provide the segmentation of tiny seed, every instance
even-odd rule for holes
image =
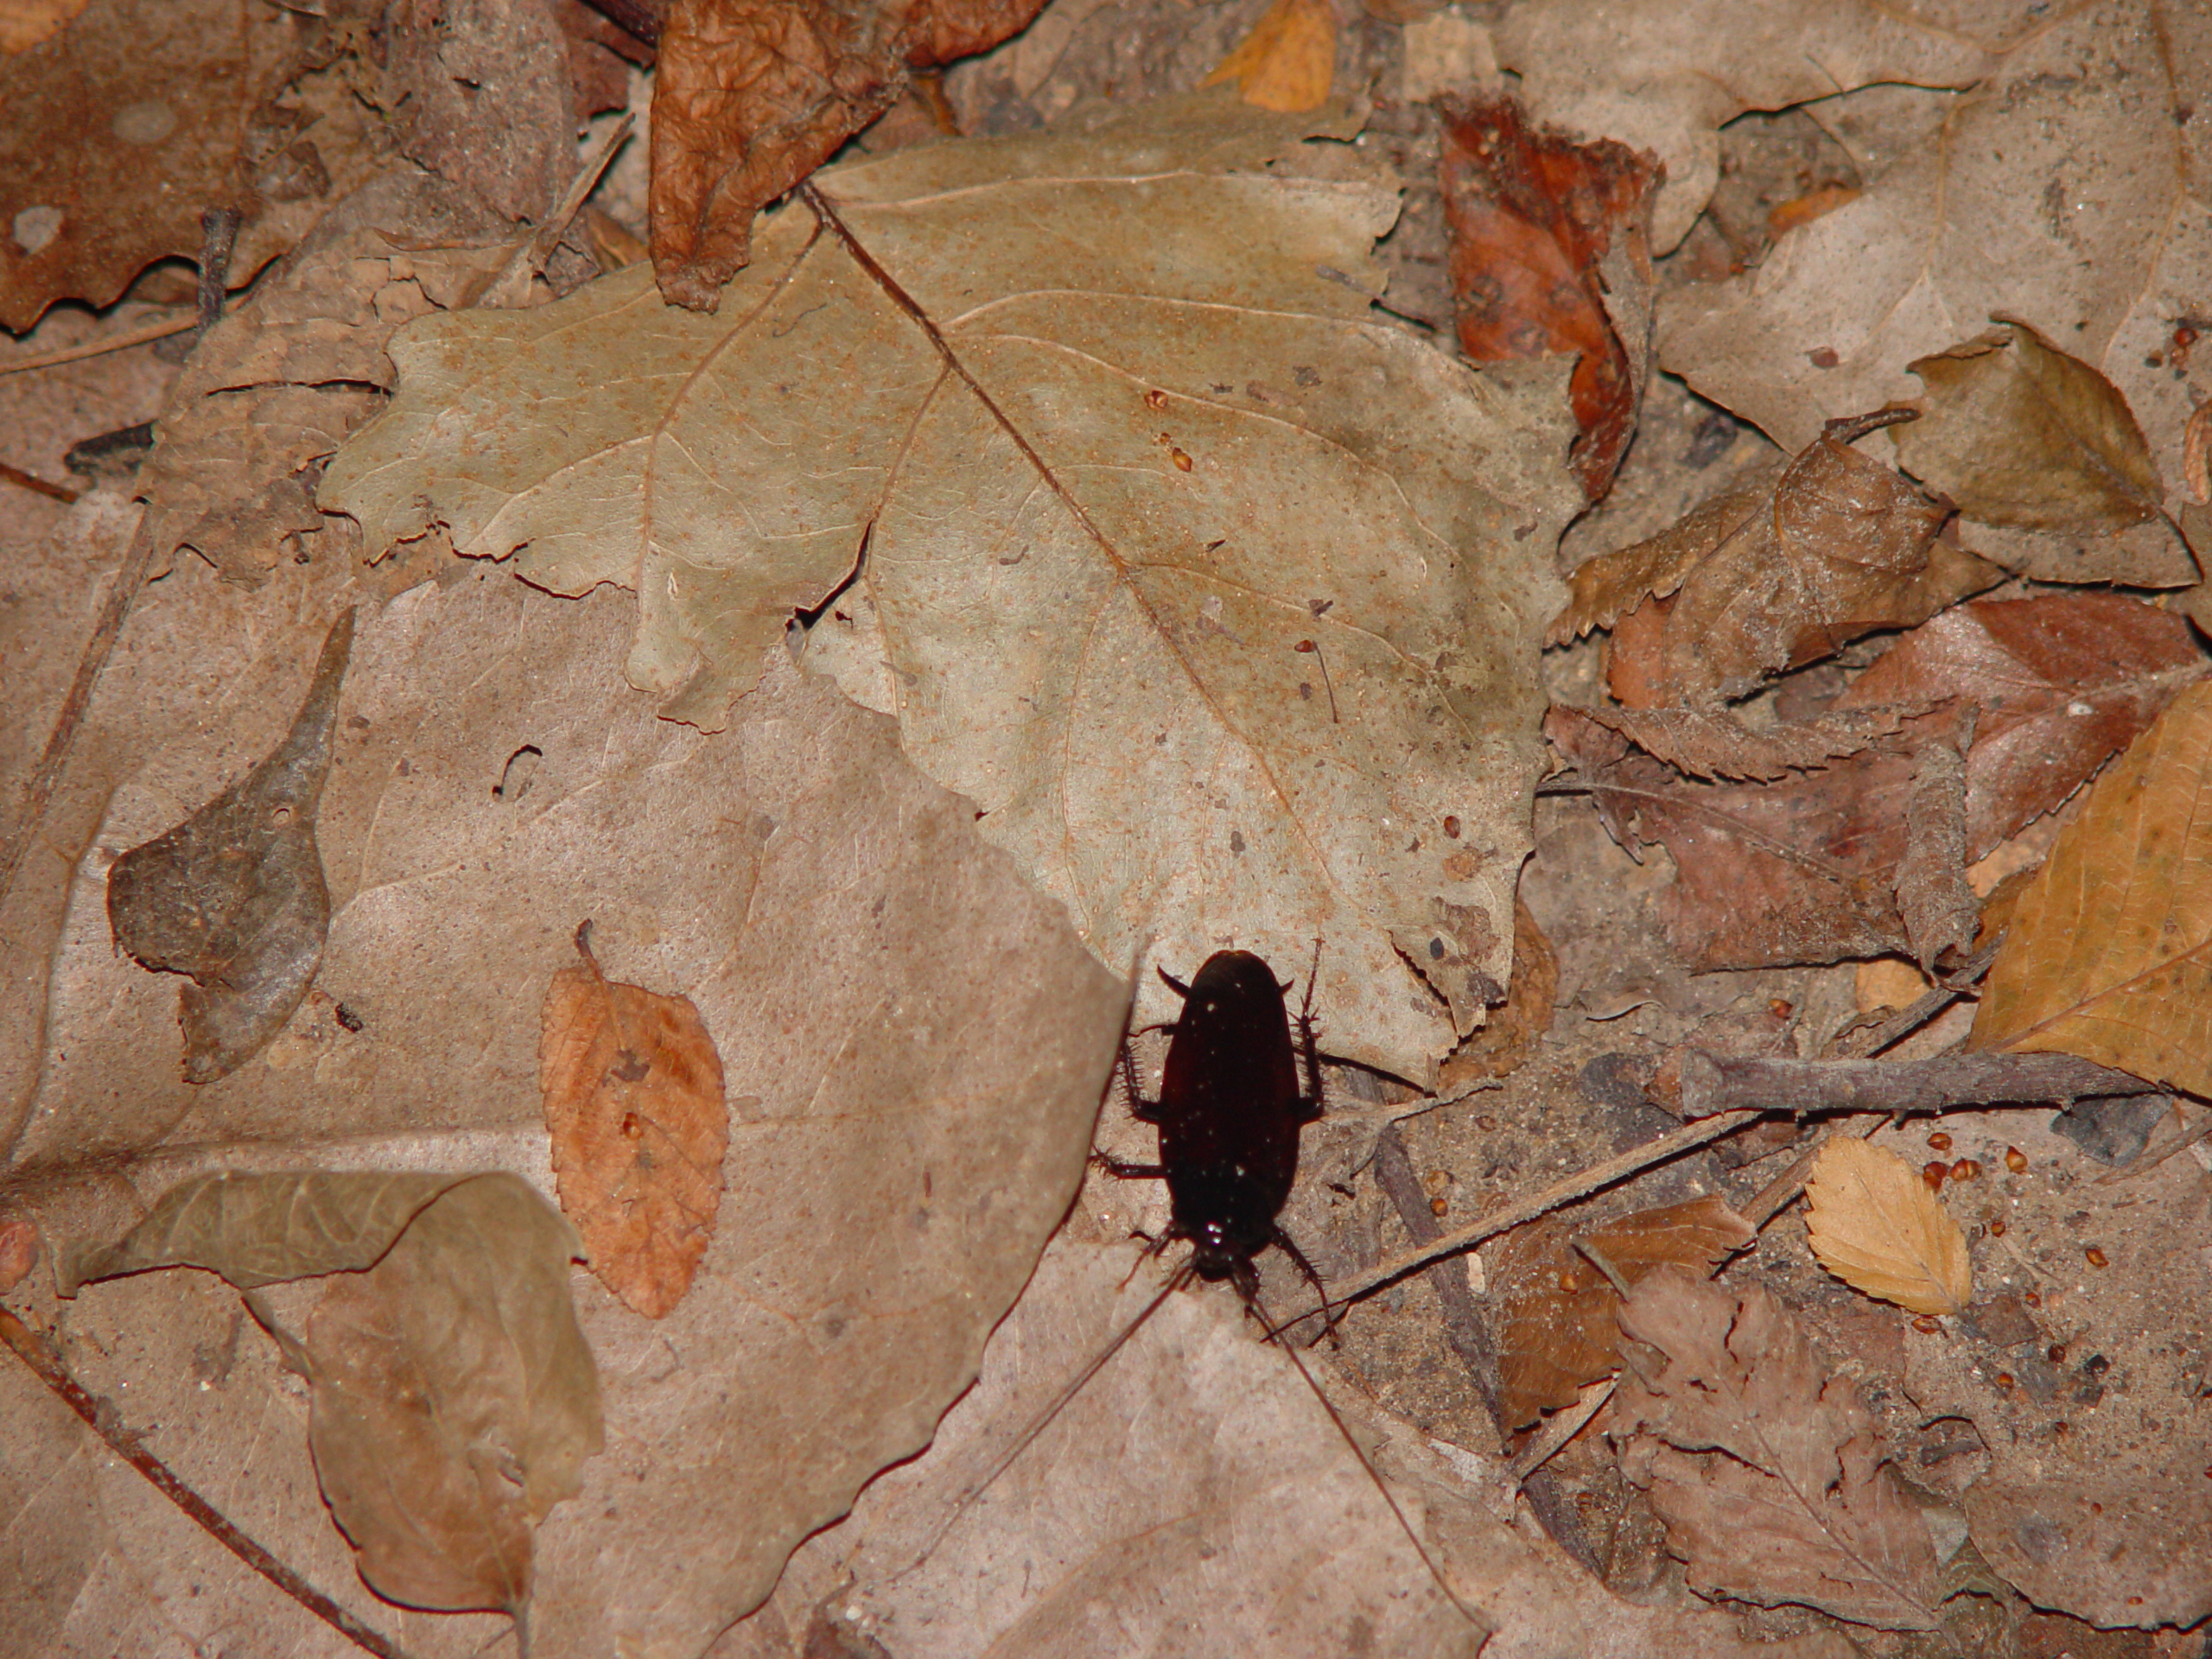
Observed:
[[[2008,1170],[2015,1173],[2024,1172],[2028,1165],[2028,1160],[2024,1154],[2016,1147],[2008,1147],[2005,1154],[2005,1160]]]
[[[1953,1146],[1953,1138],[1946,1132],[1937,1131],[1929,1134],[1927,1138],[1927,1143],[1930,1148],[1938,1151],[1949,1151]]]
[[[1977,1160],[1961,1159],[1955,1161],[1950,1167],[1950,1177],[1955,1181],[1970,1180],[1978,1178],[1982,1169]]]
[[[1924,1334],[1935,1334],[1940,1330],[1939,1321],[1932,1316],[1923,1315],[1915,1318],[1911,1322],[1914,1329]]]
[[[1154,389],[1147,391],[1144,395],[1144,400],[1147,406],[1156,411],[1166,409],[1167,399],[1166,394],[1161,390]]]
[[[1171,446],[1169,453],[1173,465],[1179,470],[1188,474],[1194,467],[1191,455],[1177,448]]]
[[[2032,1307],[2040,1307],[2043,1304],[2039,1293],[2032,1288],[2024,1293],[2023,1300],[2026,1306]]]
[[[2001,1371],[1997,1373],[1994,1380],[1996,1386],[2001,1389],[2009,1390],[2016,1387],[2016,1380],[2011,1373]]]
[[[2047,1351],[2047,1357],[2054,1364],[2063,1363],[2068,1356],[2068,1349],[2063,1343],[2056,1343],[2050,1345]]]
[[[1461,835],[1461,822],[1456,815],[1447,814],[1443,820],[1443,830],[1447,837],[1456,839]]]
[[[1922,1173],[1923,1178],[1932,1192],[1940,1192],[1950,1167],[1939,1159],[1925,1164]]]
[[[2092,1502],[2088,1506],[2092,1514],[2101,1516],[2103,1512],[2102,1505],[2096,1502]]]
[[[1433,1215],[1440,1217],[1446,1215],[1449,1206],[1447,1199],[1440,1196],[1430,1199],[1430,1207]]]
[[[2112,1363],[2107,1357],[2100,1354],[2093,1356],[2084,1363],[2082,1369],[2085,1373],[2092,1376],[2100,1377],[2108,1373]]]
[[[2001,1217],[1992,1218],[1987,1226],[1987,1231],[1991,1236],[2004,1236],[2008,1229],[2006,1222]]]
[[[1794,1013],[1794,1005],[1785,999],[1777,997],[1770,1000],[1769,1005],[1770,1013],[1776,1020],[1788,1020]]]
[[[2127,1598],[2127,1604],[2131,1606],[2139,1606],[2144,1605],[2144,1598],[2139,1595],[2132,1595]]]
[[[2085,1250],[2085,1257],[2092,1267],[2101,1268],[2108,1265],[2108,1258],[2101,1249],[2092,1245]]]
[[[2062,1420],[2055,1422],[2052,1427],[2051,1433],[2054,1439],[2064,1439],[2072,1433],[2070,1426],[2067,1421]]]

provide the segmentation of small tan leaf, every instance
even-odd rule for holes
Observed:
[[[2062,832],[2041,871],[2016,903],[2011,931],[1992,969],[1970,1039],[1974,1047],[2067,1052],[2199,1093],[2212,1092],[2212,685],[2189,687],[2094,785],[2074,823]]]
[[[372,1270],[336,1281],[315,1313],[305,1338],[313,1388],[309,1438],[324,1497],[355,1551],[361,1576],[378,1593],[403,1605],[442,1611],[521,1609],[531,1589],[532,1523],[580,1488],[582,1464],[602,1446],[598,1374],[569,1300],[568,1262],[579,1248],[574,1229],[520,1178],[502,1172],[462,1181],[426,1208]]]
[[[663,995],[605,978],[588,946],[588,921],[575,936],[585,965],[554,975],[544,1004],[540,1058],[544,1107],[563,1211],[577,1226],[594,1274],[630,1307],[648,1319],[661,1319],[682,1299],[707,1249],[722,1190],[728,1125],[721,1061],[696,1008],[687,997]]]
[[[1335,11],[1329,0],[1276,0],[1241,41],[1201,83],[1205,87],[1235,80],[1244,103],[1280,113],[1299,113],[1319,108],[1328,98],[1333,77],[1338,27]]]
[[[72,1240],[59,1253],[57,1280],[60,1295],[73,1297],[83,1283],[173,1265],[207,1268],[243,1290],[327,1273],[365,1270],[379,1259],[424,1206],[468,1175],[394,1172],[344,1173],[307,1171],[261,1173],[221,1173],[178,1183],[166,1191],[137,1226],[112,1245]]]
[[[1815,1255],[1830,1272],[1865,1294],[1923,1314],[1956,1314],[1965,1310],[1972,1296],[1972,1268],[1962,1232],[1912,1166],[1897,1154],[1845,1135],[1828,1141],[1818,1155],[1807,1184],[1808,1236]]]
[[[282,1028],[305,995],[321,957],[329,918],[328,895],[315,833],[318,805],[330,766],[332,734],[353,637],[354,613],[350,608],[331,626],[305,703],[285,739],[249,774],[177,826],[120,856],[110,871],[106,896],[116,944],[150,969],[188,975],[179,998],[188,1081],[211,1084],[237,1069]]]

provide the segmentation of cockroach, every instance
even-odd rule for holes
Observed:
[[[1197,1279],[1229,1281],[1270,1340],[1282,1334],[1261,1302],[1256,1257],[1270,1245],[1280,1247],[1320,1294],[1325,1331],[1334,1324],[1322,1281],[1278,1218],[1295,1182],[1302,1129],[1323,1116],[1323,1097],[1312,1002],[1319,942],[1294,1039],[1285,992],[1261,957],[1240,950],[1216,952],[1185,984],[1161,969],[1161,978],[1185,998],[1181,1014],[1173,1026],[1158,1099],[1146,1100],[1139,1089],[1131,1044],[1125,1040],[1117,1068],[1131,1113],[1159,1131],[1158,1162],[1137,1164],[1094,1154],[1094,1163],[1120,1179],[1162,1179],[1169,1189],[1170,1220],[1151,1251],[1185,1240],[1192,1253],[1141,1310],[1022,1428],[981,1478],[964,1491],[935,1535],[940,1538],[1174,1293]],[[1443,1594],[1469,1622],[1486,1630],[1490,1625],[1452,1589],[1376,1470],[1294,1347],[1285,1340],[1284,1351],[1366,1472]]]

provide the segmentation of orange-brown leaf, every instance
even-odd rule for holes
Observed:
[[[1601,1258],[1632,1287],[1656,1268],[1668,1262],[1708,1273],[1731,1254],[1752,1243],[1755,1231],[1719,1198],[1709,1197],[1634,1213],[1585,1232],[1556,1218],[1515,1231],[1505,1243],[1497,1275],[1505,1312],[1500,1345],[1501,1414],[1508,1426],[1516,1428],[1575,1400],[1580,1387],[1611,1373],[1618,1365],[1618,1293],[1605,1274],[1574,1245],[1578,1240]]]
[[[1972,1046],[2071,1053],[2200,1094],[2212,1092],[2212,685],[2190,687],[2097,782],[2075,822],[2061,834],[2039,874],[2022,896],[1977,1012]]]
[[[555,975],[543,1007],[540,1075],[562,1207],[579,1230],[594,1273],[626,1305],[646,1318],[662,1318],[683,1298],[710,1241],[723,1185],[722,1166],[728,1132],[721,1061],[696,1009],[688,998],[660,995],[603,977],[588,947],[588,923],[577,938],[585,964]]]
[[[1208,86],[1236,80],[1244,103],[1280,113],[1299,113],[1319,108],[1327,99],[1332,83],[1338,32],[1337,16],[1330,0],[1276,0],[1246,36],[1200,84]]]
[[[1897,1154],[1842,1135],[1823,1145],[1806,1185],[1808,1238],[1815,1255],[1828,1271],[1865,1294],[1923,1314],[1962,1313],[1972,1297],[1972,1269],[1963,1234],[1913,1166]]]

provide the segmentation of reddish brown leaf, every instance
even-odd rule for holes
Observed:
[[[1978,601],[1948,612],[1903,638],[1837,700],[1837,711],[1912,702],[1954,706],[1923,717],[1923,728],[1948,731],[1969,703],[1974,710],[1974,743],[1967,760],[1967,859],[1976,861],[2067,798],[2113,754],[2130,744],[2184,686],[2205,674],[2206,663],[2185,618],[2115,594],[2063,594],[2015,600]]]
[[[1741,485],[1654,540],[1594,558],[1575,574],[1573,601],[1549,630],[1555,642],[1605,625],[1616,627],[1609,676],[1613,696],[1630,707],[1701,706],[1750,691],[1765,677],[1816,660],[1870,631],[1912,626],[2001,577],[1996,566],[1935,537],[1946,510],[1898,474],[1849,448],[1850,441],[1885,423],[1883,416],[1832,423],[1829,432],[1794,458],[1764,493]],[[1640,629],[1630,631],[1639,586],[1655,600],[1674,597]]]
[[[584,965],[554,976],[544,1003],[540,1056],[544,1108],[563,1209],[577,1226],[594,1273],[631,1308],[647,1318],[663,1318],[683,1297],[710,1241],[722,1188],[728,1128],[721,1063],[709,1034],[691,1001],[606,979],[589,948],[588,921],[575,936]]]
[[[1581,434],[1570,454],[1587,499],[1605,495],[1634,429],[1650,358],[1650,213],[1659,169],[1654,158],[1610,141],[1584,143],[1550,130],[1534,130],[1514,99],[1498,96],[1446,105],[1441,161],[1442,189],[1452,236],[1450,275],[1462,351],[1478,363],[1561,354],[1576,357],[1569,394]]]
[[[652,111],[652,251],[662,292],[672,303],[713,312],[723,285],[749,262],[751,223],[757,210],[800,184],[848,139],[898,101],[914,70],[938,66],[995,46],[1028,24],[1044,0],[673,0],[664,20]]]
[[[1632,740],[1637,746],[1688,775],[1707,779],[1766,779],[1782,777],[1792,770],[1810,770],[1865,751],[1900,731],[1911,715],[1923,710],[1917,705],[1882,705],[1827,711],[1809,720],[1754,730],[1724,709],[1620,709],[1600,705],[1577,711]]]
[[[1730,1255],[1752,1244],[1755,1230],[1717,1197],[1707,1196],[1685,1203],[1639,1211],[1585,1231],[1558,1217],[1517,1230],[1505,1239],[1495,1275],[1504,1313],[1500,1345],[1501,1416],[1505,1427],[1519,1429],[1545,1412],[1573,1403],[1583,1386],[1611,1373],[1619,1363],[1619,1332],[1614,1319],[1621,1297],[1605,1273],[1577,1243],[1599,1257],[1633,1288],[1655,1268],[1667,1262],[1709,1273]]]

